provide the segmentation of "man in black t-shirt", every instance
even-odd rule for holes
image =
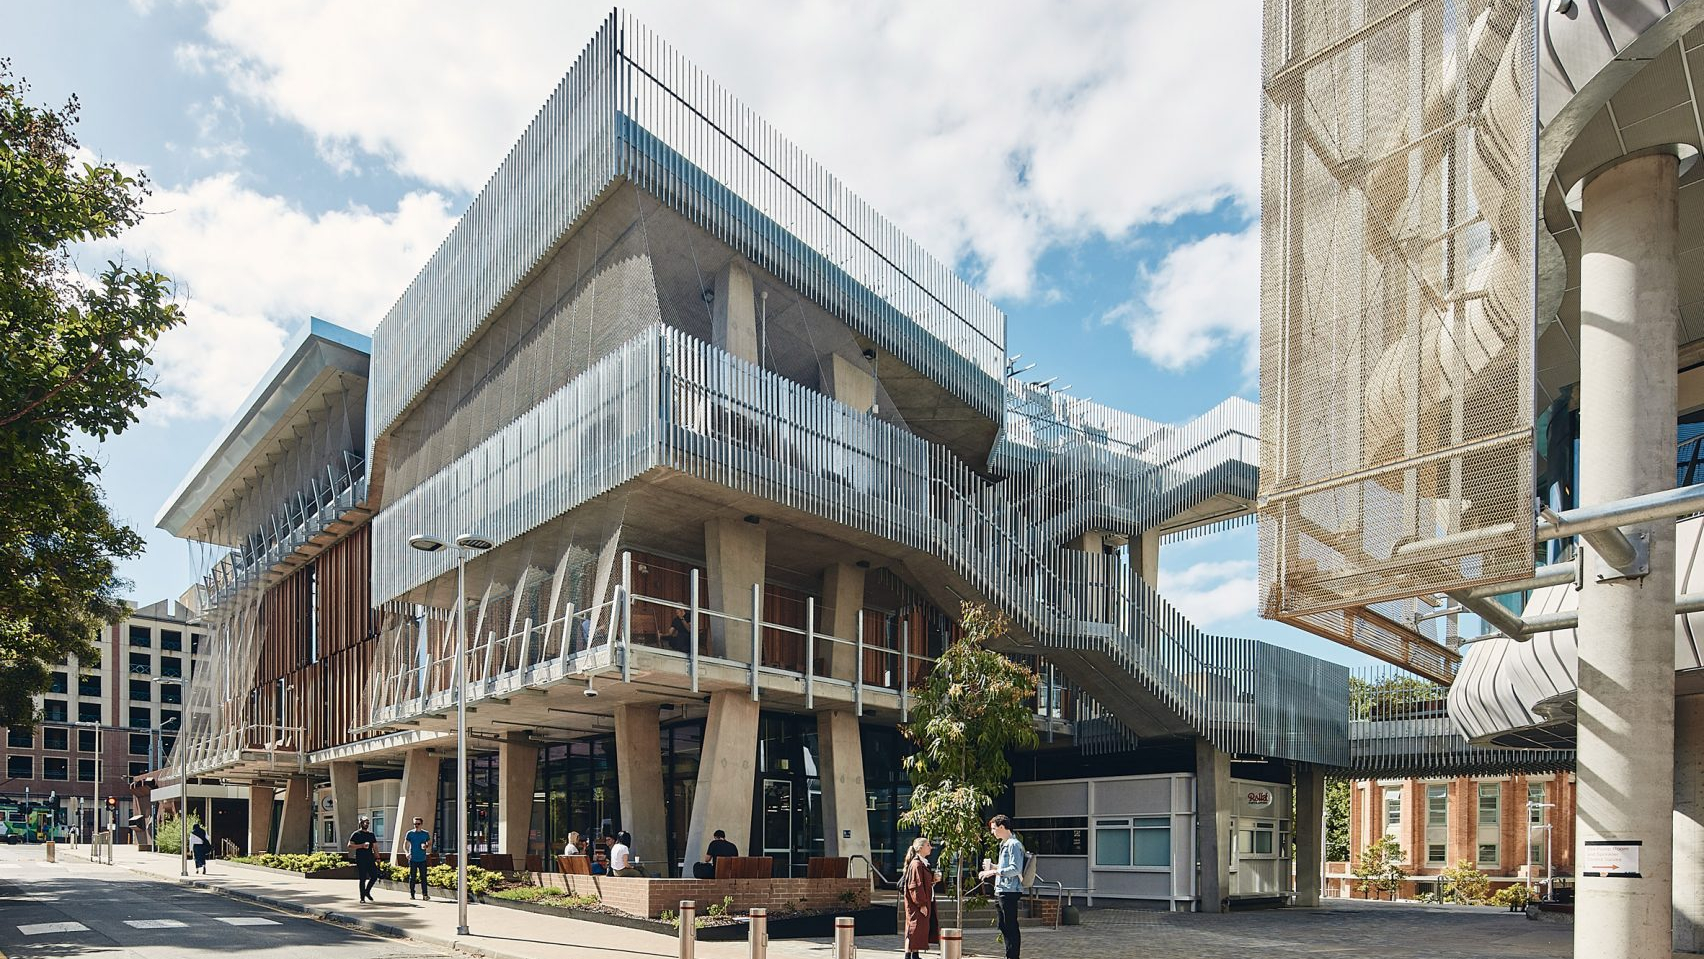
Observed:
[[[694,866],[694,877],[705,879],[714,878],[716,859],[723,857],[739,857],[738,847],[726,839],[724,830],[714,830],[712,842],[708,844],[704,860]]]
[[[361,902],[374,901],[371,892],[380,875],[376,857],[377,853],[378,837],[370,830],[370,819],[366,817],[359,817],[357,830],[352,833],[348,842],[348,848],[355,852],[358,887]]]

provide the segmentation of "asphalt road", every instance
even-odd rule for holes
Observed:
[[[104,959],[188,959],[219,956],[253,959],[326,956],[341,959],[390,959],[394,957],[445,957],[447,953],[202,891],[146,879],[117,866],[98,866],[62,846],[61,863],[46,864],[41,846],[0,846],[0,956],[16,959],[98,956]]]

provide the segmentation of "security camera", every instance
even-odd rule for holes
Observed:
[[[596,698],[600,693],[593,687],[588,686],[587,688],[583,690],[583,695],[588,698]]]

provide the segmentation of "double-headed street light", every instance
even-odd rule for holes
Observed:
[[[179,813],[180,877],[188,877],[189,826],[187,821],[189,805],[187,774],[187,759],[188,743],[186,738],[188,724],[184,718],[188,714],[188,702],[189,698],[186,691],[181,697],[180,710],[178,721],[178,734],[174,742],[174,749],[179,759]],[[151,679],[153,684],[176,685],[182,690],[187,691],[188,677],[173,677],[161,676]],[[189,669],[193,670],[193,658]]]
[[[457,536],[450,544],[438,538],[422,534],[412,535],[408,541],[410,547],[431,554],[453,546],[457,552],[456,635],[454,681],[456,690],[457,728],[457,900],[458,906],[457,935],[468,935],[467,905],[468,901],[467,870],[468,857],[466,688],[465,665],[466,656],[465,563],[469,554],[487,550],[495,546],[489,539],[465,533]]]

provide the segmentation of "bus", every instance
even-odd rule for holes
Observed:
[[[0,797],[0,840],[9,845],[65,839],[67,834],[62,811],[58,802]]]

